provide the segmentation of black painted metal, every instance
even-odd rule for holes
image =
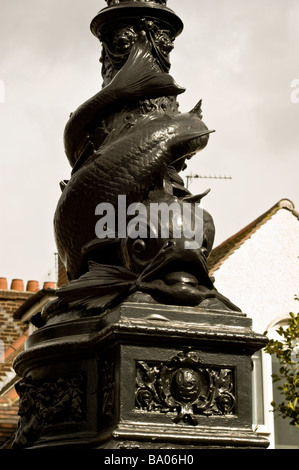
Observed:
[[[149,448],[153,449],[174,448],[266,448],[269,442],[254,433],[251,426],[251,355],[266,344],[267,339],[252,332],[250,319],[240,313],[177,307],[127,302],[101,316],[54,323],[34,332],[28,340],[27,350],[17,358],[15,365],[18,374],[25,377],[18,387],[21,397],[21,424],[15,442],[15,446],[34,448],[84,447],[93,448]]]
[[[184,91],[168,73],[170,65],[169,57],[175,37],[183,30],[182,22],[166,5],[166,0],[111,0],[92,22],[91,30],[102,42],[103,88],[74,112],[66,126],[64,138],[66,154],[72,167],[72,178],[61,185],[62,192],[55,215],[55,232],[59,254],[67,269],[70,283],[57,291],[57,298],[42,310],[38,323],[41,327],[27,339],[26,349],[15,361],[15,370],[22,379],[16,388],[20,396],[20,421],[14,445],[18,448],[188,448],[266,448],[269,442],[253,433],[251,426],[251,355],[266,344],[267,339],[253,332],[250,320],[233,303],[218,292],[208,271],[207,260],[213,245],[215,229],[212,217],[205,211],[197,212],[198,204],[208,192],[195,196],[188,191],[179,175],[187,160],[207,145],[210,132],[202,120],[201,100],[190,113],[180,114],[176,97]],[[183,229],[182,212],[170,216],[168,236],[161,235],[165,222],[160,218],[158,237],[140,236],[133,240],[129,235],[95,238],[95,209],[99,203],[109,203],[120,221],[119,196],[125,196],[127,204],[142,203],[145,210],[153,204],[176,204],[180,210],[186,203],[202,230],[200,243],[186,249],[187,235],[177,237],[175,229]],[[142,222],[149,228],[147,216]]]

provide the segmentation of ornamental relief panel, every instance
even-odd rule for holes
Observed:
[[[52,381],[36,380],[29,376],[16,384],[16,390],[20,398],[19,413],[20,418],[13,446],[16,448],[22,448],[27,447],[35,443],[39,438],[44,428],[58,424],[74,424],[82,422],[85,418],[86,402],[86,378],[83,373],[79,373],[73,376],[61,378]]]
[[[148,412],[175,413],[174,422],[194,425],[198,424],[198,416],[222,416],[235,414],[235,400],[234,369],[205,366],[196,352],[188,351],[177,355],[168,363],[159,363],[138,361],[136,366],[136,396],[135,409]]]

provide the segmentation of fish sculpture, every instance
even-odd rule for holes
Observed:
[[[89,270],[79,278],[62,287],[57,293],[59,307],[64,311],[67,306],[75,310],[79,306],[80,310],[101,312],[112,308],[126,298],[147,300],[151,302],[178,305],[194,306],[207,304],[209,308],[228,310],[240,310],[225,297],[217,291],[213,284],[213,279],[209,277],[207,259],[212,247],[215,231],[213,220],[209,213],[203,210],[200,215],[203,219],[200,224],[203,229],[202,245],[186,251],[185,246],[186,237],[177,238],[173,236],[178,227],[182,228],[183,221],[178,212],[172,214],[170,226],[169,236],[166,240],[161,237],[152,238],[150,237],[133,239],[129,236],[120,242],[120,252],[122,260],[121,265],[109,265],[89,261]],[[147,205],[162,200],[169,204],[182,202],[172,195],[161,190],[153,192],[145,202]],[[150,223],[147,214],[142,222],[141,218],[139,223],[143,223],[150,232]],[[151,228],[161,234],[161,226]],[[47,315],[51,315],[51,309],[47,309]],[[57,301],[54,310],[57,314]]]
[[[161,72],[157,66],[151,52],[151,47],[149,42],[146,37],[146,33],[143,30],[139,35],[137,40],[133,46],[130,54],[128,60],[113,80],[94,96],[81,105],[74,113],[72,113],[64,131],[64,141],[65,151],[71,165],[73,167],[78,158],[79,151],[86,142],[86,137],[91,128],[95,127],[95,123],[100,121],[106,117],[120,111],[125,106],[129,103],[150,98],[155,98],[163,96],[176,96],[184,92],[185,89],[177,85],[171,75]]]
[[[208,273],[207,258],[212,248],[215,231],[212,217],[204,210],[199,215],[203,229],[202,245],[186,250],[184,237],[177,239],[174,235],[176,227],[183,225],[181,217],[173,214],[167,239],[161,236],[145,239],[132,237],[99,239],[95,237],[96,209],[99,204],[106,203],[115,208],[115,217],[118,222],[118,203],[120,195],[125,197],[127,206],[140,202],[148,205],[153,202],[176,203],[183,206],[184,202],[188,202],[194,215],[199,201],[207,194],[192,196],[185,187],[178,173],[183,166],[184,162],[206,147],[211,132],[202,120],[201,101],[188,113],[181,113],[174,109],[153,107],[146,112],[129,113],[148,100],[167,98],[171,100],[184,91],[168,73],[161,72],[152,54],[152,48],[145,32],[141,32],[133,46],[127,61],[108,85],[78,108],[70,117],[65,129],[64,138],[66,154],[72,167],[72,178],[61,186],[63,190],[54,217],[55,236],[59,254],[66,268],[70,283],[57,291],[57,302],[43,311],[44,319],[66,308],[104,311],[131,296],[140,294],[154,302],[195,306],[208,301],[210,307],[232,310],[240,310],[227,299],[217,292]],[[103,130],[98,141],[89,137],[98,128]],[[142,221],[149,230],[149,219]]]
[[[77,158],[75,150],[94,118],[100,119],[124,105],[124,101],[162,95],[174,95],[182,91],[168,74],[158,72],[154,67],[154,61],[149,52],[150,46],[145,36],[141,35],[134,45],[128,60],[109,85],[72,115],[65,132],[66,151],[73,168],[72,177],[64,189],[58,204],[54,218],[55,236],[60,257],[65,265],[70,280],[76,279],[86,271],[87,265],[82,251],[84,246],[95,238],[95,207],[102,202],[108,202],[116,207],[118,195],[126,195],[128,204],[146,199],[149,188],[156,184],[165,166],[188,157],[201,150],[207,145],[210,131],[201,119],[201,109],[198,105],[189,113],[172,116],[153,113],[143,116],[129,129],[125,127],[111,133],[100,147],[84,160]],[[72,141],[72,134],[78,137]]]

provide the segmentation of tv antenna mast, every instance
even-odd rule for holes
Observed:
[[[193,175],[191,172],[191,174],[186,176],[186,188],[189,189],[189,185],[192,181],[194,179],[208,179],[225,180],[232,180],[232,177],[230,176],[211,176],[197,175],[199,174]]]

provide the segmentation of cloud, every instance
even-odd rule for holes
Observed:
[[[179,96],[181,111],[188,111],[202,97],[205,123],[217,131],[211,137],[208,147],[191,161],[187,172],[202,174],[227,174],[233,176],[232,181],[193,180],[191,191],[198,194],[208,187],[213,188],[204,203],[215,219],[218,243],[240,229],[283,197],[289,197],[299,207],[298,182],[298,132],[299,104],[290,103],[291,81],[299,76],[298,52],[299,29],[299,0],[192,0],[169,0],[168,4],[183,20],[186,28],[176,42],[172,57],[172,74],[178,83],[187,88],[186,94]],[[52,219],[60,192],[59,181],[69,177],[70,169],[63,148],[63,130],[70,112],[100,89],[102,81],[99,60],[101,49],[100,44],[89,30],[91,19],[107,4],[102,0],[25,0],[1,0],[0,51],[0,80],[4,80],[6,101],[0,105],[0,196],[5,202],[1,208],[2,220],[10,222],[3,225],[0,237],[0,252],[3,276],[39,277],[45,273],[56,249],[53,236]]]

